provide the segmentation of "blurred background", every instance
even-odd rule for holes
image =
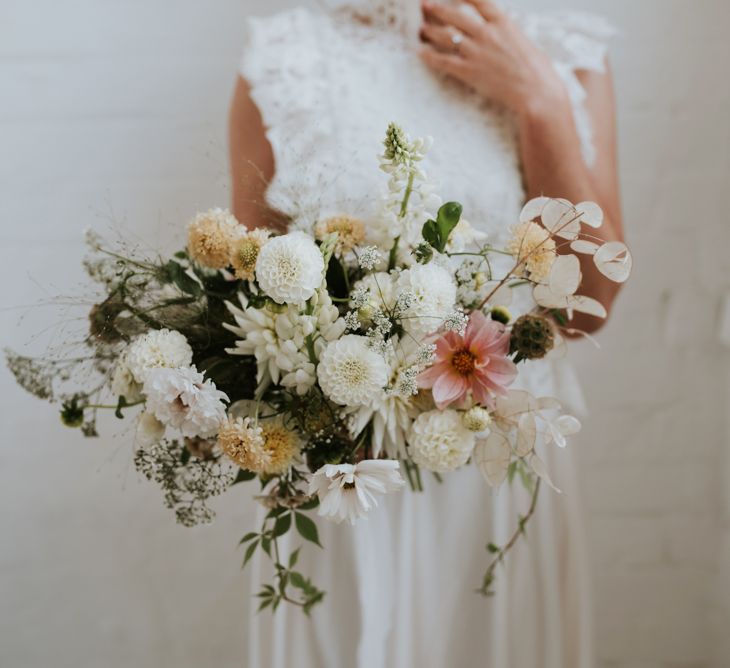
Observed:
[[[635,257],[635,273],[601,339],[602,353],[579,343],[573,352],[593,414],[576,442],[592,556],[598,668],[712,668],[730,665],[730,351],[730,236],[725,207],[730,180],[730,90],[726,70],[730,57],[730,3],[722,0],[551,0],[550,7],[586,10],[605,14],[621,31],[611,46],[619,109],[621,172],[628,240]],[[40,353],[62,340],[77,310],[25,306],[79,293],[82,283],[83,229],[92,225],[104,234],[113,228],[154,247],[173,248],[192,212],[229,203],[225,117],[244,37],[244,17],[290,6],[289,0],[64,0],[2,0],[0,7],[0,270],[2,343],[22,353]],[[177,526],[161,502],[159,490],[133,471],[130,433],[94,440],[62,427],[48,407],[18,389],[4,366],[0,372],[3,438],[0,453],[0,665],[10,667],[120,666],[155,667],[241,666],[249,597],[235,542],[251,523],[250,489],[242,489],[217,503],[218,519],[212,526],[190,530]],[[518,6],[545,9],[545,0],[519,0]]]

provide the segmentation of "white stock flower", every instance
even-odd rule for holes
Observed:
[[[309,484],[309,494],[317,494],[320,501],[318,514],[339,523],[346,518],[353,525],[356,520],[365,516],[367,512],[377,505],[377,496],[400,489],[404,483],[399,471],[399,462],[392,460],[364,460],[356,464],[325,465],[315,472]]]
[[[416,464],[434,472],[443,473],[454,470],[465,464],[469,458],[475,445],[475,435],[464,426],[460,413],[451,409],[445,410],[433,410],[420,414],[414,422],[408,435],[411,457]]]
[[[262,290],[277,303],[299,304],[309,299],[319,287],[322,282],[324,263],[322,255],[312,237],[302,232],[295,231],[272,239],[260,250],[256,264],[256,277]]]
[[[129,346],[125,354],[127,366],[135,380],[139,383],[144,383],[148,372],[153,369],[187,367],[192,363],[192,350],[186,339],[181,333],[174,330],[162,329],[160,330],[152,330],[135,339]]]
[[[402,325],[410,333],[423,335],[436,331],[444,320],[454,309],[456,301],[456,286],[450,273],[444,268],[432,263],[425,265],[417,264],[402,272],[396,281],[396,294],[410,292],[414,297],[409,307],[404,311]]]
[[[217,389],[210,379],[205,380],[203,375],[193,367],[173,369],[161,368],[150,370],[144,385],[144,391],[147,398],[147,408],[160,422],[180,430],[184,436],[193,437],[197,436],[208,437],[216,434],[221,423],[226,417],[224,401],[228,400],[227,395]]]
[[[366,337],[349,334],[329,343],[322,353],[317,371],[320,386],[327,397],[338,404],[346,406],[358,406],[370,404],[388,383],[388,369],[384,358],[368,346]]]

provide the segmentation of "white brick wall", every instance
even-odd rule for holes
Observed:
[[[601,355],[582,345],[574,350],[594,413],[579,444],[593,559],[600,668],[693,668],[730,666],[730,493],[729,420],[730,377],[727,352],[716,340],[719,303],[730,287],[724,202],[730,179],[730,89],[727,84],[729,5],[723,0],[574,0],[571,6],[605,13],[622,31],[612,50],[620,107],[622,175],[629,240],[636,256],[636,273],[602,339]],[[150,0],[5,0],[0,6],[0,218],[2,306],[17,306],[75,291],[81,280],[79,230],[89,225],[104,228],[112,216],[147,244],[168,246],[191,210],[228,201],[224,117],[242,38],[242,18],[258,6],[270,11],[286,2]],[[18,393],[2,370],[4,443],[0,448],[0,516],[4,530],[1,554],[0,664],[11,666],[236,666],[244,643],[245,585],[231,537],[248,525],[246,492],[223,501],[219,520],[213,527],[189,531],[171,524],[154,488],[140,481],[131,469],[128,443],[81,441],[75,432],[62,431],[41,404]],[[47,324],[51,310],[3,310],[3,344],[37,351],[53,343],[56,329],[28,339]]]

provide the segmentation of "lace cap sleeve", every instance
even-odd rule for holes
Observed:
[[[595,162],[596,152],[590,118],[585,107],[586,93],[575,73],[580,70],[604,72],[607,52],[607,43],[616,33],[614,27],[602,17],[586,13],[572,12],[558,12],[560,13],[527,14],[515,17],[526,34],[542,49],[550,56],[558,72],[566,84],[572,104],[576,126],[581,142],[583,156],[587,164],[591,165]]]
[[[266,195],[271,205],[289,214],[297,207],[294,190],[303,184],[291,181],[301,172],[301,179],[306,179],[308,172],[301,169],[303,157],[321,154],[322,137],[330,132],[328,116],[323,105],[328,98],[326,66],[321,45],[328,37],[322,34],[323,28],[306,9],[299,7],[269,16],[248,18],[243,52],[239,64],[239,72],[249,83],[251,97],[259,109],[276,161],[276,174]]]

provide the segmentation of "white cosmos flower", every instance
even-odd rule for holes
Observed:
[[[399,462],[392,460],[364,460],[356,464],[325,465],[315,472],[309,484],[309,494],[317,494],[320,502],[318,514],[339,523],[346,518],[353,525],[356,520],[365,516],[367,512],[377,505],[377,496],[400,489],[404,483],[399,471]]]
[[[388,367],[383,357],[369,346],[366,336],[346,335],[340,339],[330,342],[322,353],[317,370],[317,375],[321,389],[327,397],[336,403],[345,406],[361,406],[370,404],[379,394],[388,382]]]
[[[147,398],[147,410],[163,424],[179,429],[185,437],[208,437],[216,434],[221,423],[226,417],[224,401],[228,400],[227,395],[217,389],[211,380],[205,380],[203,375],[193,367],[173,369],[160,368],[149,371],[144,386],[144,392]]]
[[[411,293],[415,297],[403,315],[403,327],[413,335],[423,335],[436,331],[444,320],[454,309],[456,301],[456,286],[450,273],[447,269],[433,263],[425,265],[417,264],[401,273],[396,283],[396,294]]]
[[[414,422],[408,435],[411,457],[415,463],[429,470],[440,473],[451,471],[465,464],[469,458],[475,445],[475,435],[465,427],[460,413],[455,410],[433,410],[420,414]]]
[[[138,337],[130,344],[125,353],[126,365],[134,379],[138,383],[144,383],[148,372],[152,369],[186,367],[191,364],[193,352],[184,335],[174,330],[163,329],[159,330],[152,330]]]
[[[272,238],[260,251],[256,263],[256,277],[262,290],[277,303],[299,304],[309,299],[321,285],[324,269],[324,261],[321,253],[311,236],[298,231]]]

